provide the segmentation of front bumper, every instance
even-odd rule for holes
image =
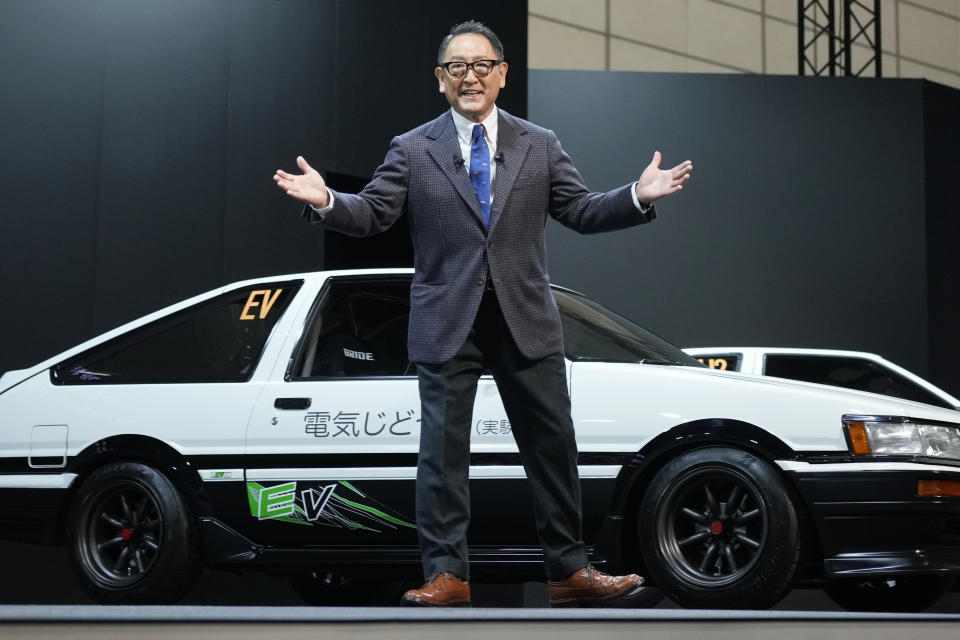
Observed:
[[[824,578],[916,574],[945,574],[960,573],[960,497],[922,497],[917,495],[918,479],[960,480],[960,469],[919,463],[857,462],[848,463],[811,464],[786,470],[809,509],[823,552]]]

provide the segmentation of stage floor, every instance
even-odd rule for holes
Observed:
[[[61,639],[183,639],[202,638],[206,640],[257,638],[277,639],[324,638],[428,640],[453,637],[462,640],[498,638],[589,638],[593,640],[612,638],[676,639],[708,637],[712,640],[766,639],[772,637],[782,640],[807,639],[813,635],[870,640],[891,640],[915,637],[933,640],[956,638],[960,614],[857,614],[837,612],[786,611],[632,610],[600,609],[590,610],[514,609],[494,608],[448,609],[280,607],[181,606],[5,605],[0,606],[0,638]]]
[[[926,614],[856,614],[843,612],[819,589],[796,589],[770,611],[711,611],[682,609],[666,599],[652,609],[559,610],[547,608],[546,585],[534,582],[502,585],[476,583],[472,585],[474,609],[427,610],[396,607],[305,607],[285,578],[257,573],[239,575],[207,570],[179,606],[140,606],[106,607],[93,604],[75,581],[62,549],[0,542],[0,638],[55,639],[199,639],[208,640],[336,638],[392,640],[414,638],[418,640],[492,638],[586,638],[593,640],[612,638],[741,640],[764,639],[790,640],[817,636],[872,640],[956,638],[960,614],[960,592],[950,592]]]

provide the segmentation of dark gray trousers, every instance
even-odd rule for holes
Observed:
[[[416,486],[416,520],[425,576],[447,571],[469,580],[469,564],[466,535],[470,520],[469,473],[472,412],[479,378],[486,364],[495,378],[533,495],[534,514],[548,579],[564,578],[588,564],[582,538],[581,496],[577,467],[577,453],[563,355],[558,353],[538,360],[529,360],[520,353],[505,322],[494,292],[487,290],[466,343],[452,359],[440,364],[417,364],[421,402],[421,435]]]

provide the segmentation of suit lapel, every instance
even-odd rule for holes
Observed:
[[[469,171],[462,162],[462,155],[456,130],[452,117],[449,113],[437,120],[435,126],[425,135],[434,142],[428,146],[428,151],[440,169],[447,177],[456,189],[482,226],[483,218],[477,197],[469,177]]]
[[[490,232],[494,228],[508,199],[512,188],[520,172],[530,147],[530,142],[526,135],[526,131],[508,114],[500,109],[498,116],[497,155],[503,159],[496,164],[496,174],[494,179],[492,204],[490,218]]]

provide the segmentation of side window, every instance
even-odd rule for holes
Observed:
[[[897,373],[869,360],[856,358],[824,356],[771,355],[766,355],[765,366],[765,374],[767,375],[841,387],[885,395],[950,408],[954,408],[937,396]]]
[[[270,332],[302,284],[300,280],[259,284],[231,291],[121,335],[56,365],[51,370],[51,379],[56,384],[125,384],[203,382],[243,382],[249,380],[259,360]]]
[[[398,376],[415,374],[407,356],[407,337],[409,310],[409,278],[377,279],[333,278],[320,294],[308,327],[291,371],[291,379]]]

